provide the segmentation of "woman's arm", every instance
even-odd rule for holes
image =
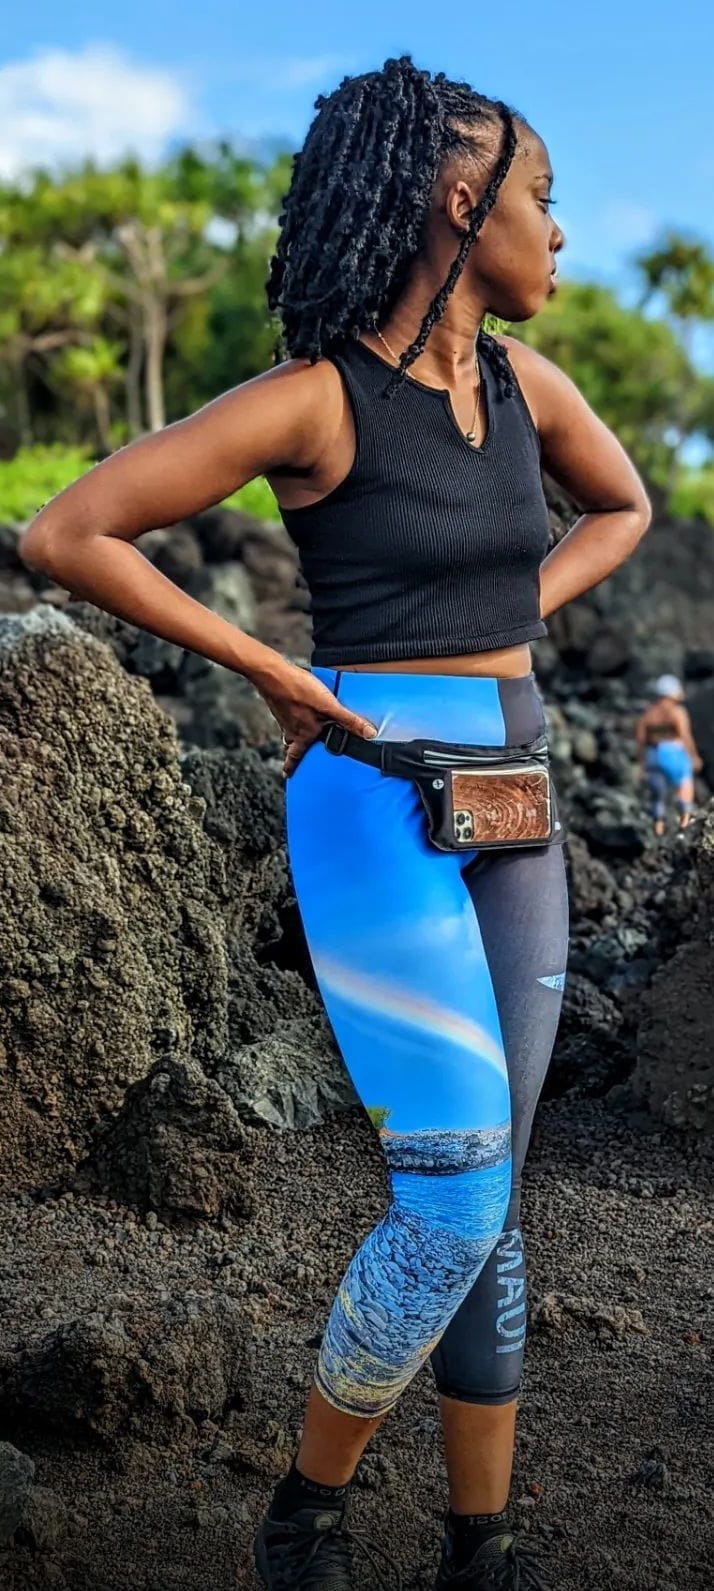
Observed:
[[[639,763],[644,763],[647,737],[648,710],[638,718],[635,728],[635,737]]]
[[[571,380],[551,362],[514,338],[503,338],[540,436],[543,469],[570,494],[583,511],[580,519],[545,559],[541,569],[541,611],[543,618],[601,582],[629,557],[651,523],[651,507],[641,478],[615,436],[594,413]]]
[[[27,527],[20,540],[20,553],[28,564],[46,573],[60,585],[125,620],[248,677],[263,694],[290,741],[285,770],[290,773],[326,718],[333,718],[362,734],[374,732],[365,720],[346,712],[318,680],[243,632],[180,589],[150,563],[132,543],[148,530],[173,524],[219,502],[257,475],[289,471],[310,481],[319,476],[344,425],[342,387],[332,365],[291,362],[220,396],[192,415],[114,453],[51,500]]]

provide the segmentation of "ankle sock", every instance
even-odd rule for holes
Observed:
[[[306,1507],[332,1509],[336,1510],[344,1504],[349,1490],[350,1482],[335,1487],[313,1481],[301,1474],[293,1460],[290,1471],[279,1483],[274,1494],[270,1510],[271,1516],[276,1519],[285,1520],[302,1508]]]
[[[447,1528],[450,1541],[450,1561],[457,1572],[466,1567],[471,1561],[477,1551],[485,1541],[504,1532],[508,1527],[506,1512],[468,1515],[458,1514],[449,1508],[447,1519]]]

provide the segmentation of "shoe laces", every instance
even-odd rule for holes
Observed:
[[[512,1537],[499,1562],[495,1564],[491,1572],[492,1583],[495,1591],[550,1591],[532,1546],[521,1538]]]
[[[283,1549],[284,1555],[283,1561],[286,1587],[300,1586],[302,1591],[319,1591],[332,1572],[337,1576],[349,1571],[351,1564],[351,1547],[355,1548],[378,1576],[373,1582],[374,1591],[402,1591],[402,1577],[394,1561],[380,1545],[369,1540],[363,1533],[343,1524],[340,1515],[324,1515],[332,1519],[332,1524],[316,1528],[312,1525],[303,1525],[292,1520],[285,1523],[284,1529],[289,1535]],[[391,1583],[382,1576],[385,1568],[391,1574]],[[310,1540],[310,1549],[305,1557],[305,1543]]]

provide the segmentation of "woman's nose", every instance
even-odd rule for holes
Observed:
[[[553,225],[553,240],[551,244],[551,248],[554,253],[558,252],[565,246],[565,235],[561,228],[555,222]]]

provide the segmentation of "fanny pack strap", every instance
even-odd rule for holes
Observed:
[[[418,773],[424,774],[436,769],[478,765],[486,767],[536,758],[547,765],[548,749],[545,735],[526,745],[501,747],[458,744],[454,745],[424,740],[398,742],[364,738],[335,723],[328,723],[322,726],[319,737],[333,755],[343,755],[377,768],[384,774],[411,779]]]

